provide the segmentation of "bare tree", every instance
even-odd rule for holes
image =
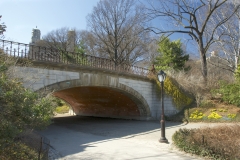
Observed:
[[[100,49],[100,45],[99,45],[100,43],[97,38],[92,32],[85,30],[84,30],[80,32],[81,38],[82,41],[85,48],[86,54],[95,56],[100,57],[106,57],[106,54],[101,52]]]
[[[225,23],[221,26],[219,28],[215,33],[214,37],[216,41],[215,45],[213,46],[212,53],[218,52],[216,53],[219,53],[214,55],[214,59],[209,62],[213,64],[213,65],[218,66],[224,69],[228,70],[234,73],[239,63],[240,53],[240,7],[236,13]],[[211,20],[213,23],[217,23],[221,17],[225,17],[230,15],[227,14],[231,13],[231,9],[232,11],[240,2],[235,1],[231,1],[227,3],[227,7],[221,9]]]
[[[201,61],[201,65],[202,75],[206,82],[207,78],[207,65],[206,54],[210,46],[215,42],[214,35],[218,28],[221,26],[232,17],[239,7],[239,5],[234,8],[228,16],[222,17],[219,19],[218,23],[212,23],[210,20],[213,15],[220,9],[225,7],[227,0],[198,0],[200,1],[192,0],[158,0],[148,4],[152,7],[147,8],[148,11],[151,18],[162,18],[163,22],[166,22],[167,29],[162,29],[156,30],[152,27],[152,31],[159,33],[181,33],[189,35],[197,43],[198,47]],[[211,28],[211,32],[209,32],[208,28]]]
[[[48,33],[44,36],[43,37],[42,41],[40,41],[36,44],[39,45],[44,46],[49,48],[58,49],[58,50],[74,52],[76,49],[76,48],[81,41],[80,35],[80,31],[79,31],[75,29],[70,29],[67,27],[63,27],[52,31]]]
[[[158,43],[159,45],[159,39],[161,38],[154,36],[156,37],[151,37],[152,40],[151,43],[149,43],[147,47],[148,55],[146,58],[147,58],[144,63],[149,65],[147,66],[150,66],[154,62],[156,58],[159,54],[158,50],[159,46]]]
[[[116,66],[122,64],[133,64],[139,61],[144,59],[143,56],[147,52],[146,48],[149,41],[148,36],[148,32],[144,28],[144,21],[146,20],[146,16],[143,13],[143,11],[140,6],[136,4],[136,1],[132,0],[100,0],[97,5],[93,10],[93,12],[87,17],[87,21],[90,28],[93,36],[95,40],[95,47],[97,47],[98,54],[107,58],[113,60]]]
[[[75,29],[71,30],[66,27],[62,27],[64,28],[57,29],[50,32],[44,36],[43,35],[43,39],[38,41],[33,44],[35,45],[31,45],[30,52],[30,56],[33,58],[41,60],[46,60],[55,61],[57,60],[62,62],[62,61],[70,63],[75,63],[80,60],[78,60],[77,56],[78,57],[84,56],[85,52],[80,33],[81,32]]]

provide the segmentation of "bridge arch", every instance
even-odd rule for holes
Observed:
[[[117,94],[118,96],[123,97],[130,103],[131,100],[136,106],[138,110],[140,116],[136,116],[132,115],[128,117],[118,117],[121,118],[142,119],[147,119],[152,116],[151,115],[150,108],[147,102],[143,96],[139,92],[134,89],[133,88],[121,83],[119,83],[119,79],[116,77],[109,76],[101,74],[92,74],[84,73],[80,76],[83,78],[79,79],[67,80],[48,85],[38,90],[38,92],[42,92],[46,94],[51,93],[55,96],[63,99],[69,103],[70,104],[66,98],[66,96],[61,96],[62,93],[67,92],[73,92],[75,88],[76,89],[81,90],[85,89],[92,90],[96,89],[95,91],[99,90],[100,89],[108,92],[113,94]],[[113,117],[115,116],[110,116]]]
[[[73,83],[76,83],[75,87],[80,86],[90,86],[110,88],[129,96],[137,104],[142,116],[148,119],[160,119],[161,111],[159,104],[161,101],[156,83],[148,79],[149,70],[147,69],[135,66],[123,65],[115,66],[114,62],[108,59],[87,55],[77,56],[77,54],[72,52],[67,52],[63,55],[57,50],[53,50],[50,48],[25,44],[4,40],[0,40],[1,45],[0,48],[9,56],[18,58],[17,66],[14,69],[14,75],[22,81],[24,87],[32,90],[33,91],[37,91],[41,90],[46,92],[59,91],[70,86],[74,87]],[[176,113],[175,105],[172,102],[172,97],[165,96],[164,100],[165,108],[165,115],[172,115]],[[29,61],[31,61],[32,65],[27,67],[21,65]],[[76,61],[67,58],[65,57],[76,57]],[[48,54],[53,52],[54,54]],[[56,57],[55,55],[60,55]],[[50,56],[54,55],[54,57]]]

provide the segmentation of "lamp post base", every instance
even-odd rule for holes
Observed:
[[[159,140],[160,143],[169,143],[167,139],[165,137],[161,137]]]

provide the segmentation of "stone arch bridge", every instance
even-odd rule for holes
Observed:
[[[147,76],[150,72],[146,69],[127,65],[117,65],[112,60],[85,55],[57,50],[50,48],[35,46],[14,42],[0,40],[2,51],[9,56],[14,57],[18,60],[19,65],[14,68],[17,77],[21,78],[24,86],[38,92],[51,93],[55,96],[60,98],[67,102],[72,108],[72,112],[77,115],[121,118],[147,120],[150,119],[159,119],[161,115],[159,90],[155,82],[151,81]],[[172,101],[171,97],[165,96],[165,114],[170,115],[176,113],[176,109]],[[23,66],[22,63],[27,61],[29,61],[33,64],[30,66]]]

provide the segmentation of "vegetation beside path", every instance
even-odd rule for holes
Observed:
[[[239,154],[240,147],[239,143],[240,143],[239,135],[240,131],[240,89],[240,64],[234,74],[226,71],[223,71],[216,67],[209,65],[210,70],[208,80],[206,83],[199,78],[198,64],[189,62],[191,67],[190,71],[173,71],[171,70],[167,71],[167,75],[172,78],[167,79],[166,85],[168,86],[170,79],[176,84],[175,90],[183,91],[181,93],[186,95],[184,96],[192,95],[193,99],[193,103],[189,105],[187,102],[178,114],[166,118],[167,120],[174,121],[198,122],[211,123],[222,123],[218,127],[191,129],[180,129],[172,137],[174,143],[179,149],[188,153],[194,154],[211,159],[224,160],[228,159],[231,160],[240,159],[240,152]],[[181,102],[186,102],[180,96],[176,96],[175,99],[182,100]],[[167,94],[169,89],[164,88]]]
[[[227,104],[226,102],[222,102],[218,100],[207,100],[209,101],[205,101],[198,107],[190,108],[186,109],[184,113],[185,121],[192,122],[228,122],[226,123],[233,122],[240,122],[240,108],[236,106],[231,104]]]
[[[216,127],[207,128],[191,129],[180,129],[179,131],[175,132],[172,138],[175,145],[181,150],[189,153],[198,155],[212,159],[221,160],[235,160],[240,159],[240,144],[239,146],[240,140],[239,141],[240,133],[240,125],[236,124],[232,124],[234,125],[223,125]]]
[[[68,113],[70,108],[68,104],[62,100],[61,99],[57,99],[56,101],[57,103],[57,107],[55,109],[55,113],[60,114]]]
[[[23,141],[19,140],[19,136],[28,130],[39,129],[43,128],[50,124],[54,109],[56,104],[54,98],[50,96],[44,96],[27,89],[22,85],[21,80],[16,77],[14,70],[15,65],[19,60],[6,56],[0,49],[0,120],[0,159],[36,159],[42,156],[38,154],[39,150],[33,150],[33,148],[27,145]],[[21,65],[28,65],[28,61],[22,63]]]

